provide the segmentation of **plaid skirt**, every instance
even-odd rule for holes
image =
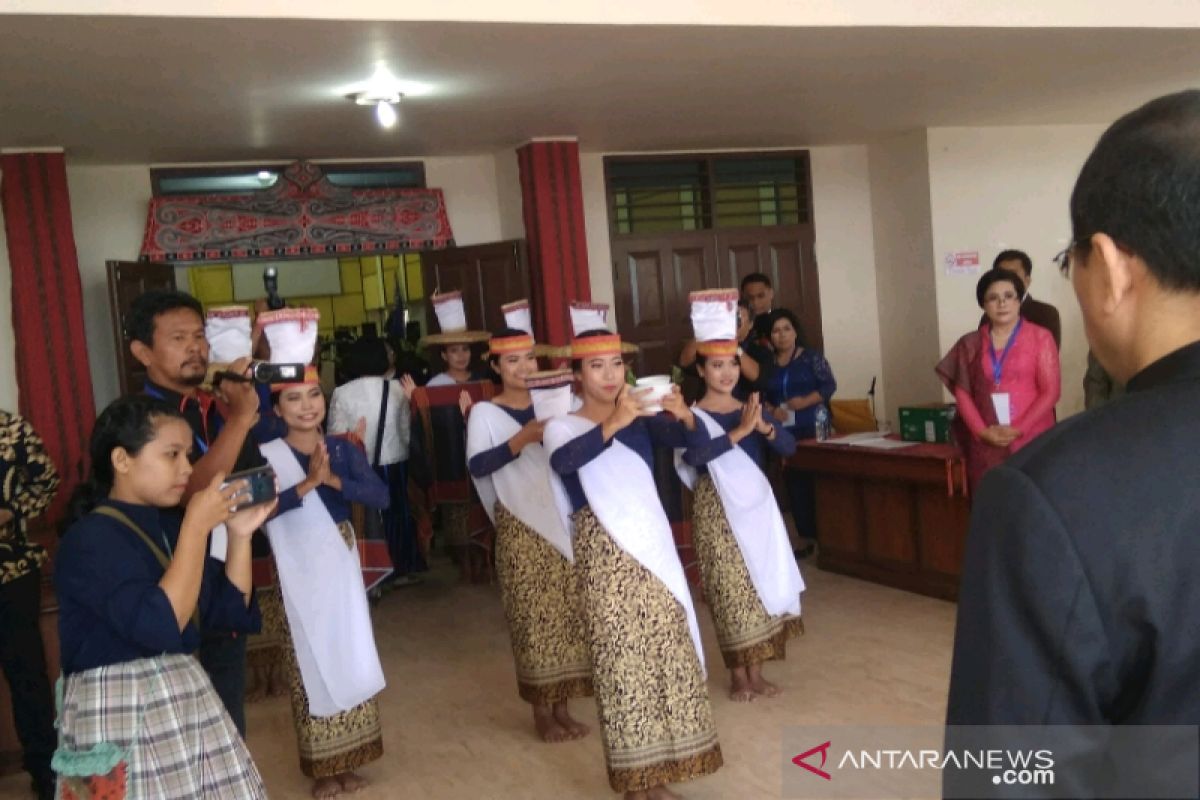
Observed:
[[[67,677],[59,720],[59,750],[78,754],[104,742],[123,749],[126,755],[124,763],[125,793],[104,796],[135,798],[235,798],[251,800],[267,797],[265,787],[248,751],[202,668],[192,656],[175,654],[130,661],[80,672]],[[81,780],[60,776],[57,797],[80,797]]]

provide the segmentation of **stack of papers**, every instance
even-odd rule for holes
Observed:
[[[914,446],[919,443],[886,438],[887,435],[876,431],[851,434],[832,438],[826,441],[826,444],[830,444],[886,450],[901,449]]]

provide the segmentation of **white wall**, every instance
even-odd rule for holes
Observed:
[[[84,297],[84,314],[95,399],[99,409],[116,397],[118,392],[116,351],[109,308],[105,262],[110,259],[135,260],[139,256],[151,192],[148,165],[71,167],[69,153],[67,174]],[[499,205],[496,162],[492,154],[425,158],[427,185],[443,189],[456,243],[463,246],[505,239]],[[5,379],[14,367],[4,348],[11,348],[11,328],[9,302],[0,302],[0,392],[0,402],[16,381]],[[7,248],[0,252],[0,298],[10,298]]]
[[[0,409],[16,413],[18,406],[18,395],[15,358],[15,333],[13,329],[11,299],[11,268],[9,260],[3,210],[0,206]],[[0,174],[0,181],[4,177]]]
[[[68,153],[67,178],[83,294],[83,309],[89,361],[97,410],[117,397],[119,390],[116,349],[110,312],[105,261],[110,260],[135,260],[139,257],[151,193],[148,167],[142,166],[71,167]]]
[[[586,153],[580,152],[580,171],[591,296],[592,302],[615,305],[613,266],[609,234],[608,210],[603,168],[604,153]]]
[[[886,407],[885,374],[881,348],[880,318],[877,300],[876,254],[874,240],[867,148],[863,146],[810,148],[814,214],[824,348],[838,383],[838,396],[849,399],[866,397],[873,378],[877,378],[876,403],[880,417]]]
[[[939,401],[942,393],[933,369],[939,359],[936,299],[932,264],[928,162],[925,130],[917,130],[876,142],[868,146],[874,249],[877,268],[877,311],[884,379],[888,399],[882,414],[897,427],[899,407]]]
[[[943,354],[964,333],[976,327],[981,313],[973,296],[977,276],[948,276],[940,263],[945,253],[955,251],[979,251],[985,269],[999,250],[1020,248],[1030,254],[1034,264],[1032,295],[1057,307],[1063,322],[1062,364],[1063,394],[1058,407],[1060,418],[1083,409],[1082,377],[1086,366],[1087,345],[1078,308],[1069,282],[1060,277],[1051,259],[1069,240],[1068,196],[1083,162],[1103,130],[1103,126],[1042,126],[995,128],[941,128],[928,130],[929,177],[940,347]]]
[[[520,181],[519,166],[515,147],[495,152],[494,157],[498,208],[501,238],[505,240],[520,239],[526,238],[523,214],[523,199]]]

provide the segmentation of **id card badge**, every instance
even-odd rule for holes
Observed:
[[[990,396],[996,413],[998,424],[1006,426],[1011,425],[1011,414],[1010,393],[994,393]]]
[[[787,411],[787,415],[786,419],[782,423],[784,427],[793,427],[796,423],[796,414],[795,410],[789,408]]]

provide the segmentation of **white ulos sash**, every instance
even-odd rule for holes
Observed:
[[[704,670],[704,654],[697,621],[688,584],[679,559],[670,525],[657,492],[653,475],[641,456],[614,438],[610,446],[577,472],[591,508],[605,529],[622,549],[661,580],[684,609],[690,633],[700,665]],[[550,453],[596,426],[595,422],[573,415],[552,418],[545,427],[543,440]],[[567,499],[566,489],[559,484],[558,496],[562,501]],[[555,473],[553,480],[561,481]]]
[[[548,454],[541,443],[532,443],[523,448],[517,458],[489,476],[472,479],[485,510],[494,523],[497,498],[520,520],[538,533],[569,561],[573,560],[570,536],[558,512],[550,480],[551,471]],[[522,429],[516,420],[501,407],[491,402],[479,402],[472,407],[468,418],[466,451],[468,460],[478,454],[504,444]]]
[[[790,543],[787,531],[769,483],[762,471],[743,449],[735,444],[732,449],[706,464],[756,591],[768,614],[800,616],[801,611],[800,595],[805,589]],[[694,489],[698,474],[697,470],[682,460],[682,450],[676,450],[675,458],[676,470],[685,484]],[[725,435],[726,431],[706,412],[693,404],[692,411],[706,425],[710,439]]]
[[[376,647],[356,548],[348,548],[316,490],[303,496],[300,507],[284,513],[265,523],[278,571],[285,608],[312,717],[327,717],[350,709],[375,696],[386,686]],[[299,484],[307,476],[284,439],[277,439],[259,448],[275,470],[281,491]]]

